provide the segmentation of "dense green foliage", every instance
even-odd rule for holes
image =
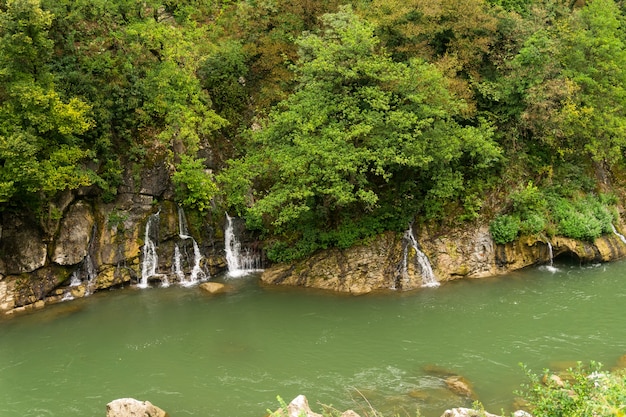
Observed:
[[[509,213],[497,216],[490,224],[490,231],[496,243],[502,244],[511,242],[520,235],[536,235],[546,237],[558,235],[581,240],[591,241],[604,234],[612,232],[612,226],[617,218],[613,210],[616,200],[614,196],[602,194],[598,195],[579,193],[563,196],[562,191],[549,186],[541,190],[530,182],[527,186],[515,191],[510,194],[510,208]]]
[[[78,162],[90,155],[88,150],[81,146],[80,135],[92,127],[94,123],[89,116],[90,106],[78,97],[65,97],[57,90],[51,70],[54,45],[47,35],[52,23],[52,15],[41,8],[36,0],[8,2],[6,9],[0,15],[0,128],[0,203],[5,204],[22,195],[38,195],[49,199],[55,192],[88,184],[92,180],[89,172],[80,166]]]
[[[420,209],[429,212],[462,195],[468,181],[497,162],[501,152],[492,139],[493,131],[485,124],[460,124],[463,103],[448,92],[444,77],[435,67],[417,58],[405,63],[394,62],[380,46],[372,25],[357,17],[350,7],[342,7],[338,13],[323,15],[321,34],[308,34],[298,40],[301,55],[296,68],[297,90],[271,113],[266,123],[250,136],[250,147],[245,157],[222,177],[232,200],[243,203],[238,209],[256,224],[263,224],[277,233],[282,233],[297,246],[306,240],[310,250],[331,246],[348,247],[357,239],[390,227],[385,216],[399,216],[406,225],[413,213]],[[369,221],[380,226],[359,231],[355,222]],[[240,178],[246,178],[249,187],[240,187]],[[310,238],[307,233],[315,228],[321,232]],[[245,199],[249,194],[255,203]]]
[[[601,370],[601,365],[592,363],[589,367],[584,367],[580,364],[575,368],[568,370],[566,375],[561,379],[550,378],[547,370],[544,377],[527,371],[529,382],[521,393],[528,402],[533,416],[538,417],[565,417],[614,416],[618,417],[626,415],[626,374],[622,371],[610,372]]]
[[[617,198],[606,198],[607,187],[619,190],[625,177],[626,119],[626,42],[624,5],[621,1],[503,0],[304,1],[232,0],[197,1],[57,0],[0,0],[0,210],[25,210],[50,217],[57,193],[92,185],[90,196],[112,202],[124,177],[158,165],[167,168],[178,203],[203,214],[211,210],[238,212],[273,245],[268,252],[274,260],[289,260],[326,247],[347,247],[382,230],[403,230],[411,220],[438,222],[490,221],[494,239],[501,244],[524,234],[550,236],[558,234],[590,240],[611,230]]]

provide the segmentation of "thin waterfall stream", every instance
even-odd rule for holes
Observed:
[[[404,239],[409,243],[404,247],[403,260],[404,265],[403,273],[405,276],[408,272],[408,264],[410,260],[409,249],[414,250],[414,257],[420,271],[423,283],[422,287],[437,287],[440,285],[437,280],[429,260],[428,258],[420,249],[412,229],[412,225],[410,225],[404,235]]]
[[[148,218],[145,229],[144,238],[143,254],[141,274],[141,280],[137,286],[140,288],[147,288],[149,278],[157,275],[157,272],[159,259],[157,251],[158,233],[158,227],[160,212],[160,210]]]
[[[209,277],[208,273],[202,269],[201,264],[203,258],[197,242],[190,234],[185,214],[183,209],[179,206],[178,210],[179,228],[179,237],[183,242],[180,243],[191,242],[192,250],[192,254],[187,256],[189,266],[192,269],[187,277],[182,268],[182,252],[179,245],[175,245],[173,265],[175,275],[178,279],[181,286],[191,286],[195,285]]]
[[[228,275],[231,277],[239,277],[262,270],[262,258],[260,254],[248,247],[243,248],[240,240],[236,233],[235,220],[226,213],[226,226],[224,231],[225,245],[225,255],[228,267]]]
[[[558,272],[558,268],[554,266],[554,260],[553,247],[550,241],[546,241],[546,243],[548,251],[548,265],[545,265],[545,269],[548,271],[553,273]]]
[[[617,230],[614,224],[611,224],[612,229],[613,233],[619,237],[622,242],[626,244],[626,237],[617,231]]]

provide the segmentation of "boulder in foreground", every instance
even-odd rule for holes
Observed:
[[[441,417],[501,417],[498,415],[493,414],[487,412],[483,410],[478,410],[460,407],[460,408],[447,409]],[[513,417],[532,417],[532,415],[522,410],[519,410],[513,413]]]
[[[307,398],[303,395],[299,395],[289,403],[286,410],[281,408],[272,413],[269,417],[323,417],[322,415],[312,411],[308,403]],[[343,412],[340,417],[360,417],[357,413],[352,410],[348,410]]]
[[[147,401],[142,401],[131,398],[123,398],[121,399],[117,399],[107,404],[107,412],[106,417],[168,417],[168,414],[163,410]]]

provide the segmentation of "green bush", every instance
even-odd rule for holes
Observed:
[[[172,180],[175,186],[176,196],[177,202],[186,208],[199,211],[200,213],[208,211],[211,207],[211,201],[218,190],[210,175],[205,172],[205,168],[202,160],[193,158],[186,155],[181,155],[181,162],[176,166],[176,171],[172,176]]]
[[[512,214],[498,216],[490,225],[490,230],[495,242],[501,244],[511,242],[520,234],[529,235],[535,235],[539,234],[550,235],[556,234],[580,240],[591,241],[601,236],[612,232],[612,224],[616,217],[615,211],[611,206],[616,205],[617,199],[612,195],[574,194],[565,196],[558,190],[540,190],[531,183],[526,187],[511,194]]]
[[[547,203],[546,198],[541,190],[531,182],[529,182],[526,187],[520,190],[513,192],[510,197],[514,211],[521,214],[529,213],[538,213],[546,210]]]
[[[500,215],[493,220],[490,225],[490,232],[494,240],[498,244],[505,244],[513,241],[518,236],[520,229],[520,221],[518,216],[512,215]]]
[[[520,232],[523,234],[530,235],[537,234],[544,231],[546,228],[546,219],[541,214],[535,213],[528,213],[526,217],[520,221]]]
[[[602,201],[600,197],[594,196],[586,196],[586,197],[570,200],[560,197],[552,197],[551,201],[552,205],[551,213],[557,228],[557,233],[564,236],[576,239],[591,241],[606,233],[610,233],[612,229],[613,215],[610,210]]]
[[[540,376],[525,369],[530,382],[523,387],[521,394],[528,402],[532,415],[536,417],[558,417],[625,416],[626,406],[626,375],[622,370],[612,373],[601,370],[601,365],[593,363],[588,367],[584,367],[579,363],[577,367],[568,370],[566,378],[551,378],[548,369]]]

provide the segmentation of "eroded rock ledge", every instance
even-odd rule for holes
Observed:
[[[592,242],[585,242],[557,236],[549,240],[536,237],[524,237],[505,245],[498,245],[493,242],[487,226],[482,225],[436,234],[425,228],[414,231],[421,249],[429,259],[437,281],[441,282],[464,278],[480,278],[499,275],[534,265],[550,263],[550,244],[553,257],[568,256],[581,263],[616,261],[626,256],[626,244],[616,235],[605,235]],[[320,252],[305,260],[289,264],[274,265],[263,273],[262,280],[265,284],[301,286],[355,294],[361,294],[379,290],[412,290],[424,285],[423,274],[418,265],[410,260],[412,248],[408,248],[409,260],[404,259],[408,243],[402,234],[388,232],[380,235],[367,244],[343,250],[333,249]]]
[[[185,236],[181,237],[181,214],[175,203],[167,199],[156,202],[155,197],[128,193],[119,195],[114,203],[104,204],[79,195],[69,195],[57,204],[64,215],[45,227],[22,215],[4,213],[0,220],[0,313],[18,312],[25,309],[40,308],[47,304],[113,287],[137,282],[141,278],[144,240],[148,220],[159,212],[158,239],[159,271],[173,271],[173,255],[178,247],[189,243]],[[566,255],[582,263],[614,261],[626,256],[626,244],[618,234],[605,235],[590,243],[556,236],[551,238],[523,237],[512,243],[504,245],[495,244],[486,225],[468,225],[462,228],[444,230],[425,227],[410,230],[405,233],[383,233],[363,244],[345,250],[333,249],[320,252],[303,261],[272,266],[262,274],[262,282],[271,285],[302,286],[353,294],[361,294],[382,290],[414,290],[425,284],[424,270],[415,254],[422,251],[431,263],[435,283],[464,278],[479,278],[498,275],[530,266],[550,262],[550,247],[554,258]],[[210,276],[225,269],[223,226],[218,219],[212,219],[212,224],[202,226],[195,235],[202,257],[202,267]],[[70,283],[75,273],[83,277],[78,286]],[[185,265],[189,271],[192,266],[189,261]],[[194,253],[190,247],[185,253]]]

